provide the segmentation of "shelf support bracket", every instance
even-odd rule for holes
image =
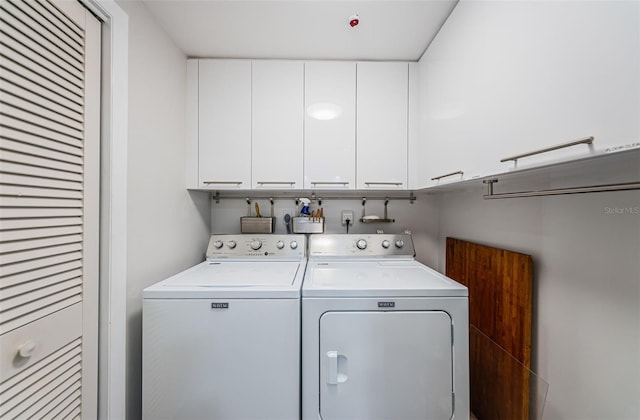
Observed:
[[[483,180],[483,182],[486,186],[487,184],[487,193],[485,196],[485,197],[489,197],[493,195],[494,193],[493,185],[498,182],[498,179],[497,178],[493,178],[491,179]]]

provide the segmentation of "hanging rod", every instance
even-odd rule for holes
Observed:
[[[567,188],[540,190],[505,193],[493,193],[493,184],[497,183],[498,179],[490,179],[482,181],[487,185],[487,193],[482,197],[485,199],[494,199],[513,198],[526,197],[543,196],[562,195],[584,193],[602,192],[615,191],[634,190],[640,189],[640,182],[601,185]]]
[[[501,159],[500,162],[515,161],[521,158],[527,157],[552,151],[576,145],[583,144],[587,144],[591,145],[594,141],[594,137],[590,136],[569,142],[534,151],[525,153],[518,155]]]
[[[316,193],[309,194],[302,192],[294,197],[274,197],[273,195],[267,196],[261,196],[247,195],[243,196],[221,195],[219,190],[212,194],[212,198],[218,205],[221,199],[245,199],[249,204],[251,200],[270,200],[271,203],[275,200],[293,200],[297,201],[299,196],[309,196],[311,200],[316,200],[320,201],[325,200],[408,200],[412,205],[416,200],[417,198],[412,191],[408,196],[383,196],[365,197],[361,195],[353,196],[330,196],[320,195]]]

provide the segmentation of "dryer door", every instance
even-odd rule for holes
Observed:
[[[320,413],[323,420],[367,419],[371,420],[408,419],[450,419],[453,413],[452,318],[444,311],[399,311],[379,312],[358,311],[354,312],[327,312],[320,319]]]

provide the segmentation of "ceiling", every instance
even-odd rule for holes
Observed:
[[[346,60],[418,60],[459,0],[360,0],[356,1],[314,0],[143,0],[147,8],[178,46],[190,57],[251,58]],[[349,19],[354,13],[359,15],[360,24],[353,28],[349,26]]]

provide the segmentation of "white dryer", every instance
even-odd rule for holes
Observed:
[[[210,238],[206,261],[145,289],[143,293],[143,419],[204,419],[271,420],[300,419],[300,290],[306,266],[306,239],[304,235],[214,235]]]
[[[410,235],[315,235],[309,239],[309,259],[302,290],[302,420],[352,420],[469,419],[468,292],[466,287],[414,260],[414,248]]]

